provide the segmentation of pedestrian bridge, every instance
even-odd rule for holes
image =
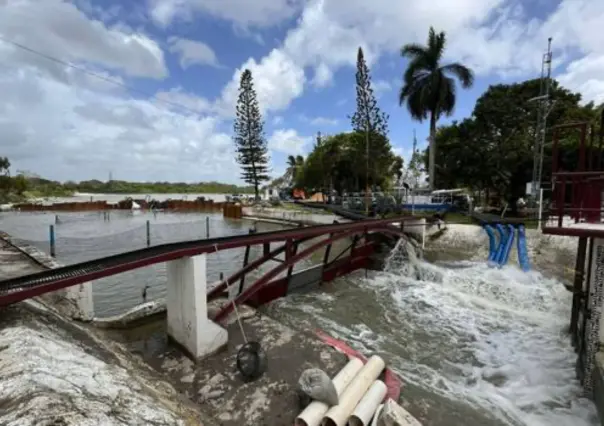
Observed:
[[[167,281],[168,334],[195,358],[207,355],[226,343],[226,332],[218,323],[224,320],[239,305],[245,303],[260,305],[286,295],[291,287],[297,285],[293,269],[294,265],[321,249],[326,249],[323,261],[314,272],[316,282],[329,281],[354,270],[367,267],[376,246],[377,235],[384,234],[398,238],[404,236],[405,227],[417,226],[417,218],[409,217],[392,218],[298,228],[279,231],[182,242],[158,245],[0,281],[0,306],[5,306],[58,290],[77,291],[82,310],[93,311],[91,281],[160,263],[167,263]],[[245,248],[246,252],[242,268],[209,291],[206,276],[206,254],[237,248]],[[223,305],[212,318],[208,318],[207,302],[228,294],[237,285],[236,296]],[[278,260],[278,264],[248,286],[244,286],[245,276],[271,260]],[[345,250],[329,262],[329,253],[333,243],[346,239],[351,242]],[[249,251],[252,246],[262,246],[262,257],[248,263]],[[95,312],[86,312],[81,316],[92,318]],[[286,278],[277,278],[286,272]]]

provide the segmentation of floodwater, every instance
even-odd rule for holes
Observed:
[[[151,245],[173,242],[206,238],[208,229],[211,238],[247,234],[254,224],[247,220],[232,220],[223,218],[222,214],[182,213],[111,211],[109,221],[102,212],[68,213],[58,212],[59,224],[55,223],[55,213],[47,212],[38,213],[12,212],[0,213],[0,229],[25,243],[32,245],[48,253],[50,249],[49,238],[49,228],[53,223],[55,227],[56,259],[64,265],[147,247],[147,221],[149,221]],[[166,287],[166,269],[164,263],[154,265],[95,281],[93,289],[96,316],[103,317],[122,313],[143,301],[142,296],[143,288],[147,286],[147,301],[165,297]],[[244,249],[233,249],[207,255],[208,283],[218,281],[221,273],[226,277],[238,270],[243,263]],[[257,232],[267,232],[283,229],[282,225],[256,223]],[[261,248],[256,247],[251,251],[250,260],[260,254]]]
[[[401,245],[392,252],[383,272],[361,271],[325,285],[319,290],[304,294],[293,294],[264,308],[267,314],[293,327],[320,328],[366,354],[377,353],[404,379],[403,397],[406,407],[427,426],[589,426],[598,424],[594,405],[584,397],[575,376],[575,354],[570,345],[567,331],[570,313],[570,295],[559,282],[535,272],[524,273],[512,265],[501,269],[489,268],[485,262],[474,263],[432,253],[430,263],[416,258],[413,252]],[[252,222],[222,219],[222,215],[112,212],[110,221],[104,220],[102,213],[60,213],[57,227],[57,260],[69,263],[146,246],[146,221],[151,221],[151,244],[206,237],[206,217],[210,218],[210,237],[247,233]],[[156,299],[165,295],[165,267],[161,264],[97,281],[93,286],[97,315],[104,316],[122,312],[140,302],[142,286],[149,285],[148,299]],[[48,251],[48,227],[55,219],[51,213],[1,213],[0,229]],[[146,353],[164,349],[165,321],[157,321],[122,334],[131,345]],[[217,279],[221,271],[226,276],[240,268],[244,250],[230,250],[207,256],[210,279]],[[258,232],[280,229],[279,225],[257,223]],[[252,259],[260,255],[258,250],[252,253]]]
[[[456,426],[508,425],[513,426],[583,426],[599,424],[593,404],[582,396],[582,390],[575,376],[575,353],[570,345],[567,331],[570,313],[570,294],[555,279],[547,279],[537,272],[524,273],[516,267],[490,268],[483,262],[452,261],[429,263],[418,259],[404,247],[398,247],[389,257],[385,271],[365,275],[356,273],[324,287],[324,291],[294,295],[274,302],[266,308],[268,314],[292,326],[322,329],[366,354],[377,353],[384,357],[389,365],[402,376],[404,382],[403,397],[409,410],[427,425]]]
[[[170,193],[156,194],[123,194],[77,193],[69,197],[50,197],[43,200],[45,204],[68,202],[102,201],[106,201],[110,203],[116,203],[129,197],[135,199],[144,199],[146,198],[159,201],[164,201],[168,199],[175,199],[194,200],[200,197],[205,197],[206,200],[212,200],[215,202],[222,202],[226,200],[226,194],[209,194],[199,193],[177,194]]]
[[[255,227],[258,233],[274,231],[284,229],[283,225],[243,220],[225,219],[221,213],[180,213],[112,210],[107,219],[104,212],[80,212],[76,213],[58,212],[0,212],[0,229],[22,242],[36,247],[45,252],[50,253],[50,225],[54,225],[55,233],[56,261],[66,265],[147,247],[147,221],[151,245],[207,238],[213,238],[248,234],[251,227]],[[95,315],[102,318],[122,313],[143,302],[142,290],[146,288],[147,302],[165,297],[167,280],[165,262],[95,281],[93,287]],[[217,282],[222,273],[225,279],[243,266],[245,248],[241,248],[207,254],[207,279],[210,284]],[[246,286],[259,276],[275,266],[275,262],[269,262],[246,277]],[[293,270],[298,271],[322,260],[320,252],[295,265]],[[249,262],[262,255],[262,247],[256,246],[250,250]],[[338,253],[338,249],[346,246],[346,241],[335,243],[333,253]],[[306,247],[317,240],[311,240],[300,247]],[[232,294],[238,290],[235,284],[231,289]],[[277,248],[280,244],[272,244],[271,249]],[[286,275],[286,271],[277,277]]]

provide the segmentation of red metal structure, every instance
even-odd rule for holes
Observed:
[[[599,332],[588,332],[588,330],[598,330],[600,326],[600,303],[594,295],[600,293],[603,284],[600,274],[591,271],[602,268],[602,264],[597,255],[601,245],[595,241],[604,237],[603,211],[602,206],[604,186],[604,168],[602,162],[604,135],[604,110],[602,114],[598,133],[595,125],[585,122],[567,124],[553,128],[552,161],[552,207],[549,223],[543,227],[543,234],[571,236],[578,237],[574,282],[566,288],[573,293],[570,327],[571,340],[577,351],[577,374],[586,390],[591,391],[593,387],[595,356],[599,346]],[[573,147],[562,150],[561,141],[571,132],[579,132],[579,145],[576,153]],[[573,154],[576,154],[576,163],[572,165],[574,161]],[[561,153],[567,154],[561,159]]]
[[[598,136],[594,125],[586,122],[567,124],[553,127],[552,160],[552,206],[550,220],[554,218],[554,223],[549,223],[542,231],[547,234],[577,236],[604,236],[604,228],[600,230],[565,226],[564,217],[570,218],[575,224],[582,223],[602,223],[602,192],[604,188],[604,172],[602,162],[602,151],[604,139],[604,112],[604,110]],[[572,171],[570,165],[564,165],[560,158],[560,142],[562,136],[572,131],[579,132],[580,138],[579,142],[577,164]],[[597,148],[595,144],[596,138],[598,141]],[[589,135],[589,145],[587,142]]]
[[[369,261],[368,256],[373,252],[374,244],[371,240],[374,233],[385,233],[401,237],[406,217],[317,226],[264,233],[184,242],[160,245],[15,278],[0,282],[0,306],[7,305],[50,292],[109,276],[159,263],[172,261],[179,258],[237,248],[246,248],[247,253],[252,245],[263,245],[263,257],[248,264],[247,259],[242,269],[228,279],[221,285],[208,294],[209,299],[219,296],[229,285],[242,280],[236,300],[238,304],[248,302],[259,305],[287,293],[287,281],[295,264],[323,247],[327,247],[323,266],[322,279],[328,281],[344,273],[367,266]],[[269,260],[277,260],[276,256],[285,252],[285,260],[244,291],[243,280],[248,273],[256,269]],[[332,243],[347,237],[352,237],[352,243],[346,250],[350,249],[350,255],[343,259],[339,254],[332,262],[327,262]],[[302,243],[318,237],[326,237],[315,243],[301,252],[297,253],[298,246]],[[277,275],[288,269],[288,278],[272,281]],[[228,307],[219,313],[219,319],[225,316],[232,307],[231,303]],[[280,243],[284,245],[271,251],[270,247],[271,243]],[[398,221],[400,228],[390,226]]]

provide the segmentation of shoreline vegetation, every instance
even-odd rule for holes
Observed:
[[[0,203],[11,203],[24,202],[41,198],[58,197],[71,197],[78,193],[89,194],[139,194],[143,195],[154,194],[254,194],[254,188],[249,186],[241,186],[216,182],[200,182],[196,183],[174,182],[143,182],[115,181],[103,182],[96,180],[92,180],[77,182],[69,181],[64,183],[45,179],[37,176],[27,176],[20,174],[14,177],[6,176],[0,176]]]

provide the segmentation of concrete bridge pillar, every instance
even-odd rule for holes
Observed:
[[[207,298],[206,255],[202,254],[198,256],[181,258],[167,263],[167,335],[184,348],[195,359],[201,358],[215,352],[227,343],[228,335],[226,330],[208,319]]]
[[[65,290],[65,297],[70,300],[75,304],[75,309],[71,316],[72,318],[84,321],[90,321],[94,319],[94,307],[92,286],[92,282],[87,282],[85,283],[70,287]]]

